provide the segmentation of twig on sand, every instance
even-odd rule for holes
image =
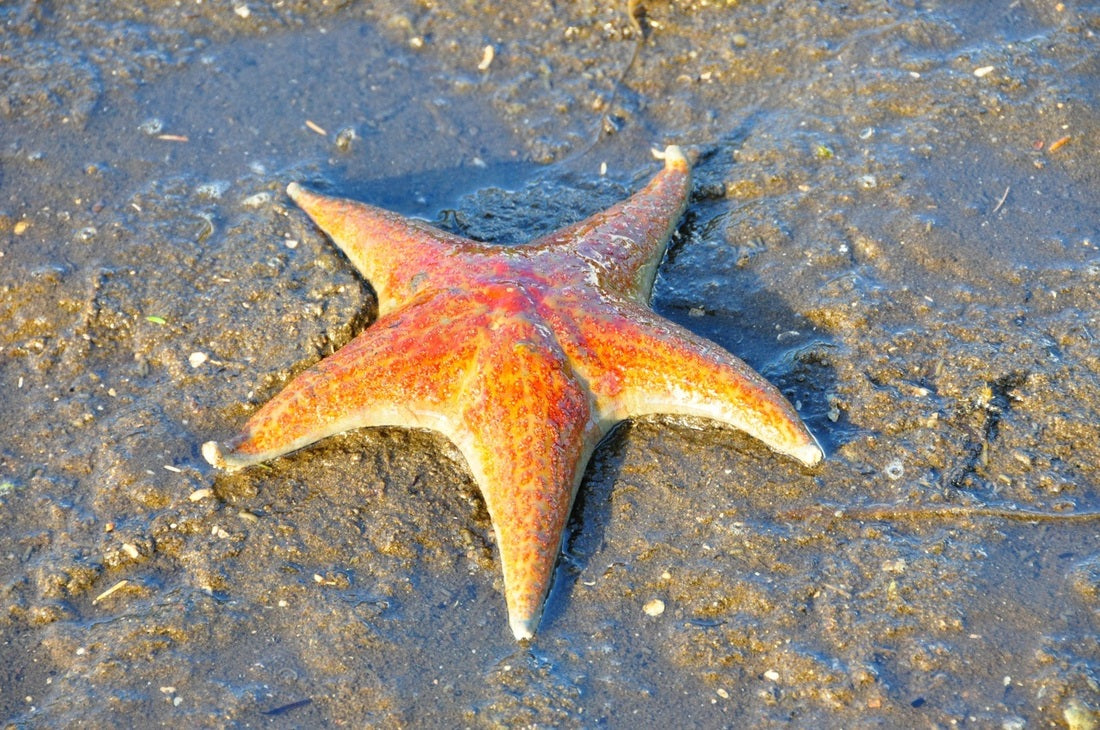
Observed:
[[[901,521],[947,519],[991,518],[1025,522],[1087,522],[1100,521],[1100,512],[1073,512],[1061,513],[1032,510],[982,506],[968,507],[964,506],[878,505],[851,507],[831,507],[827,505],[813,505],[806,507],[797,508],[778,513],[780,518],[790,520],[803,520],[815,517],[872,521]]]
[[[93,599],[92,604],[94,605],[112,595],[116,592],[123,589],[129,585],[129,581],[126,579],[122,579],[111,587],[100,594]]]

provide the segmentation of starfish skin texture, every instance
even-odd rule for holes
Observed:
[[[652,312],[648,306],[658,264],[691,194],[691,166],[679,148],[671,145],[660,155],[665,167],[639,192],[607,210],[527,244],[508,247],[475,242],[360,202],[327,197],[292,183],[286,191],[343,252],[377,292],[379,318],[343,348],[302,373],[249,419],[239,434],[226,443],[206,442],[201,452],[212,465],[231,471],[263,462],[352,428],[386,426],[424,428],[439,431],[457,446],[483,496],[493,524],[502,567],[510,628],[518,641],[534,637],[571,508],[589,458],[600,440],[621,420],[653,413],[712,418],[747,432],[776,451],[811,466],[823,458],[820,447],[780,392],[735,356]]]

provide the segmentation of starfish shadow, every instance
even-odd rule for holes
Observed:
[[[566,610],[571,596],[575,593],[576,582],[583,573],[591,556],[604,544],[606,530],[611,520],[613,494],[624,460],[621,447],[630,430],[631,421],[624,421],[616,426],[601,442],[589,461],[568,522],[555,572],[555,578],[544,607],[542,626],[547,627],[554,625]]]
[[[688,209],[671,239],[654,288],[651,306],[659,315],[715,343],[740,358],[781,390],[828,454],[856,437],[862,430],[850,422],[839,404],[834,359],[844,356],[831,334],[791,307],[785,292],[768,287],[753,271],[753,259],[788,255],[770,248],[792,248],[798,244],[795,236],[779,242],[753,241],[750,233],[739,236],[738,213],[727,195],[725,180],[731,178],[728,161],[759,120],[753,114],[724,138],[700,150],[694,171],[695,187]],[[799,285],[795,274],[792,288]]]
[[[717,306],[701,311],[690,281],[683,285],[675,272],[659,275],[652,306],[660,315],[736,354],[778,387],[799,412],[828,455],[861,432],[838,406],[836,370],[832,362],[842,355],[829,332],[820,330],[790,307],[781,293],[766,290],[751,272],[739,268],[727,276],[735,282],[740,296],[724,296]],[[627,456],[626,442],[632,438],[633,420],[620,423],[601,443],[591,458],[570,517],[552,589],[546,603],[543,620],[544,629],[555,624],[568,607],[569,597],[575,593],[577,580],[586,572],[590,558],[600,552],[613,518],[613,499]],[[680,249],[698,236],[699,216],[690,210],[672,241],[661,271],[667,271]],[[735,449],[746,448],[746,459],[760,446],[750,439],[736,438]],[[731,431],[716,424],[712,435],[716,443],[729,443]],[[791,479],[800,479],[801,467],[790,461]],[[684,298],[676,290],[682,286],[689,294]],[[718,498],[736,501],[736,493]],[[685,483],[678,486],[688,489],[696,485]]]

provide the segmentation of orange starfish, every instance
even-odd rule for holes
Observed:
[[[225,444],[206,442],[201,452],[212,465],[232,471],[291,452],[333,434],[367,426],[420,427],[441,432],[458,447],[484,497],[496,533],[511,629],[518,640],[530,639],[537,628],[567,520],[588,459],[600,440],[622,419],[657,413],[707,417],[736,427],[809,466],[822,459],[822,451],[782,394],[736,357],[656,314],[647,307],[658,264],[691,193],[690,165],[678,147],[670,146],[661,154],[665,167],[644,189],[604,212],[522,246],[504,247],[471,241],[363,203],[327,197],[291,183],[287,193],[325,231],[378,293],[379,318],[342,349],[301,374],[249,419],[240,434]]]

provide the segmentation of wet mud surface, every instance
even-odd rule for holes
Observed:
[[[466,4],[150,3],[12,3],[0,6],[0,714],[6,727],[269,727],[726,726],[1092,728],[1100,717],[1100,306],[1099,9],[1095,3],[1006,3],[643,3],[636,21],[623,5],[525,3],[472,12]],[[347,341],[373,318],[372,291],[282,192],[294,180],[418,216],[473,237],[507,245],[563,226],[626,196],[657,169],[648,148],[673,142],[698,153],[694,199],[658,277],[654,309],[741,356],[789,395],[829,453],[823,465],[806,471],[730,429],[658,417],[622,425],[596,453],[587,471],[539,636],[526,648],[510,638],[488,516],[457,450],[429,432],[356,431],[234,476],[215,473],[199,456],[199,443],[226,436],[292,376]]]

